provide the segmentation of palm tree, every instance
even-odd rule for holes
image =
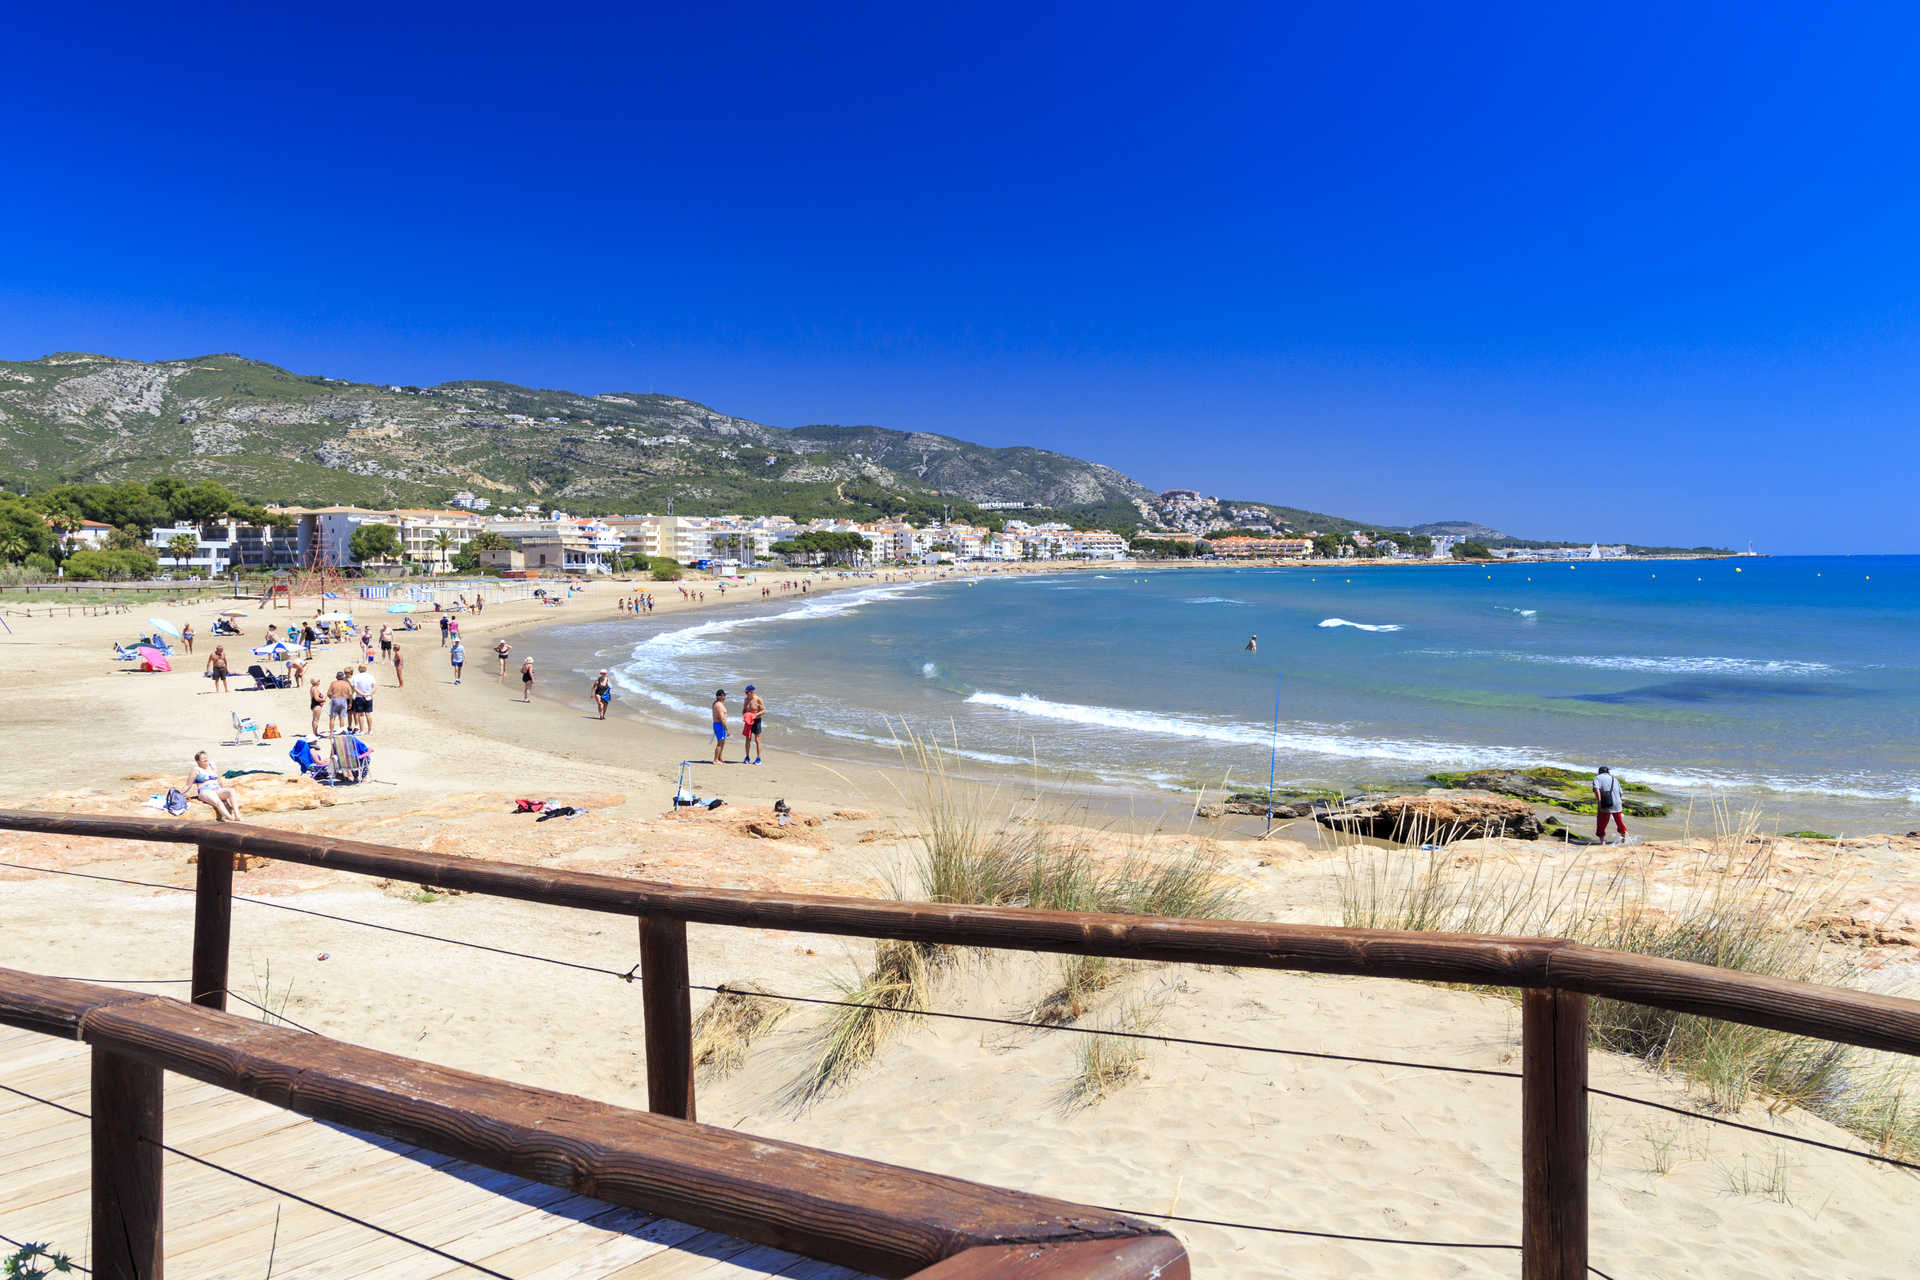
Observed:
[[[446,530],[440,530],[434,534],[433,543],[438,552],[442,573],[450,569],[449,558],[449,550],[452,541],[451,536]]]
[[[31,549],[30,544],[24,535],[16,531],[8,531],[0,534],[0,561],[11,563],[23,560]]]
[[[63,553],[69,549],[69,540],[83,525],[82,520],[70,512],[60,511],[49,515],[47,522],[56,533],[59,549]]]
[[[174,535],[167,542],[167,550],[176,563],[183,565],[190,560],[198,548],[198,539],[191,533],[182,532]]]

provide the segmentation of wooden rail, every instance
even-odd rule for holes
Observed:
[[[992,948],[1522,988],[1523,1272],[1526,1280],[1585,1280],[1587,1256],[1587,996],[1597,996],[1691,1013],[1857,1046],[1920,1055],[1920,1002],[1594,948],[1569,941],[1047,911],[692,887],[473,859],[231,824],[0,810],[0,829],[199,845],[192,999],[213,1009],[224,1009],[233,855],[243,853],[366,875],[632,917],[639,920],[650,1110],[686,1121],[695,1117],[685,926],[688,922]],[[926,1273],[947,1280],[996,1275],[1068,1276],[1040,1254],[1016,1266],[984,1244]]]
[[[622,1108],[404,1058],[162,997],[0,968],[0,1023],[82,1041],[92,1047],[93,1261],[95,1277],[161,1280],[161,1072],[178,1073],[321,1120],[350,1126],[526,1179],[887,1277],[1049,1276],[1064,1280],[1144,1280],[1188,1276],[1184,1251],[1169,1233],[1109,1212]],[[1018,1268],[988,1262],[1018,1257]]]

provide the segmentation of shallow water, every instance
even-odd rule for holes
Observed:
[[[1796,824],[1850,832],[1920,827],[1920,556],[1674,562],[1085,573],[869,588],[710,612],[699,620],[612,621],[561,628],[553,636],[579,671],[613,665],[627,711],[700,728],[713,688],[757,683],[770,706],[770,742],[889,745],[905,725],[987,763],[1036,763],[1046,774],[1135,785],[1265,787],[1270,763],[1282,788],[1411,781],[1434,769],[1553,763],[1583,768],[1607,762],[1625,777],[1684,795],[1716,790]]]

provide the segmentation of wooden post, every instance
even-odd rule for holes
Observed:
[[[1523,992],[1523,1280],[1585,1280],[1588,1256],[1587,996],[1550,988],[1529,988]]]
[[[228,850],[202,843],[198,848],[192,966],[190,994],[192,1003],[224,1011],[227,1005],[233,865],[234,855]]]
[[[91,1089],[92,1203],[92,1264],[95,1280],[162,1280],[162,1070],[106,1049],[92,1050]]]
[[[643,915],[639,921],[649,1111],[688,1120],[695,1119],[695,1100],[691,1053],[691,1018],[685,922],[679,919]]]

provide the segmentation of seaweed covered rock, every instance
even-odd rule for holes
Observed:
[[[1575,813],[1593,814],[1595,810],[1590,774],[1554,767],[1541,767],[1521,770],[1484,770],[1430,775],[1429,781],[1448,789],[1486,792],[1548,805]],[[1625,814],[1637,817],[1659,817],[1668,814],[1667,805],[1646,798],[1653,790],[1647,785],[1622,779]]]
[[[1318,811],[1313,816],[1324,826],[1368,837],[1415,844],[1492,837],[1539,839],[1545,828],[1528,804],[1515,798],[1483,792],[1439,792],[1427,794],[1371,799]]]

